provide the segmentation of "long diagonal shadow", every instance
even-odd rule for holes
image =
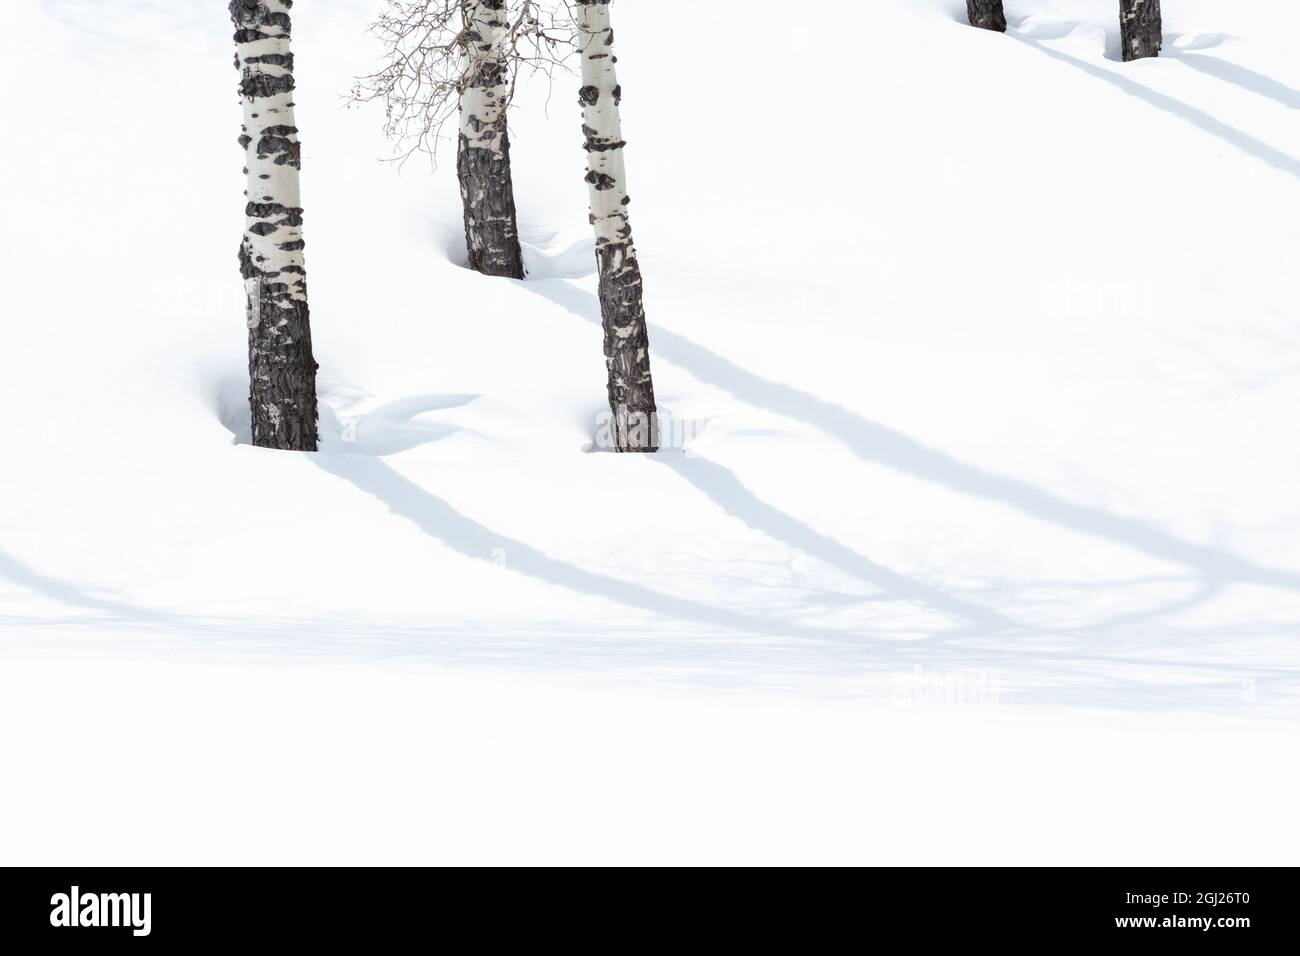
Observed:
[[[307,457],[320,468],[354,485],[432,537],[466,557],[492,562],[495,554],[505,554],[508,569],[572,591],[600,597],[669,618],[756,635],[811,638],[823,641],[862,643],[861,635],[787,622],[690,600],[584,569],[552,557],[527,544],[501,534],[458,512],[447,502],[409,480],[378,458],[318,453]]]
[[[1037,50],[1052,59],[1068,64],[1117,88],[1127,94],[1174,115],[1196,127],[1221,139],[1245,153],[1252,156],[1285,173],[1300,178],[1300,161],[1281,150],[1197,108],[1167,95],[1155,91],[1128,78],[1047,46],[1028,36],[1009,30],[1007,36]]]
[[[1138,550],[1153,557],[1182,564],[1214,578],[1300,590],[1300,573],[1266,567],[1219,549],[1185,541],[1135,520],[1062,499],[1029,483],[980,469],[839,406],[796,388],[761,377],[681,335],[655,325],[650,334],[652,351],[682,368],[701,381],[727,391],[746,403],[804,422],[835,439],[860,458],[954,491],[992,501],[1058,526]],[[599,303],[593,295],[563,280],[543,280],[521,284],[589,322],[599,324]]]
[[[801,550],[813,557],[881,588],[891,596],[966,620],[983,630],[1000,632],[1019,628],[1017,624],[994,611],[950,595],[921,583],[872,561],[760,499],[744,486],[733,472],[712,461],[671,454],[651,456],[675,472],[726,512],[753,529]]]
[[[1171,59],[1175,59],[1192,69],[1237,86],[1247,91],[1275,101],[1291,109],[1300,109],[1300,92],[1272,78],[1218,57],[1175,50],[1162,54]]]

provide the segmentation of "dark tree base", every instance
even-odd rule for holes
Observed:
[[[1121,42],[1123,60],[1127,62],[1143,58],[1157,57],[1162,46],[1162,20],[1159,0],[1120,0]]]
[[[318,366],[312,354],[308,306],[306,302],[294,301],[286,307],[262,297],[260,322],[249,333],[250,412],[253,444],[261,447],[300,451],[317,451],[317,420],[316,373]]]
[[[457,166],[463,204],[466,244],[471,268],[485,275],[524,279],[524,271],[517,231],[516,209],[513,194],[508,135],[502,128],[500,140],[501,150],[499,156],[494,150],[470,147],[465,135],[459,135]]]
[[[971,25],[979,28],[1003,32],[1007,30],[1007,23],[1003,8],[1002,0],[967,0],[968,18]]]
[[[631,244],[605,244],[597,248],[599,275],[599,295],[604,333],[604,346],[608,375],[608,397],[613,417],[612,432],[617,452],[655,452],[659,446],[657,411],[649,365],[649,350],[642,296],[642,278]],[[630,328],[630,335],[618,334]]]

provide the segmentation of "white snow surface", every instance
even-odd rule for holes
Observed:
[[[342,108],[353,77],[375,67],[374,0],[300,0],[293,9],[308,280],[322,404],[320,454],[271,452],[247,445],[245,329],[236,254],[242,223],[237,77],[224,2],[12,0],[0,60],[6,90],[0,385],[6,411],[0,510],[0,863],[1294,863],[1300,673],[1300,332],[1295,275],[1300,228],[1300,7],[1280,0],[1165,0],[1165,56],[1121,64],[1115,0],[1007,0],[1007,35],[969,29],[960,0],[826,0],[815,36],[793,5],[772,0],[621,0],[615,5],[632,220],[645,278],[656,393],[683,441],[651,457],[592,450],[606,397],[575,77],[527,87],[511,124],[514,176],[530,276],[518,283],[467,270],[453,157],[388,165],[378,110]],[[694,74],[684,21],[715,60]]]

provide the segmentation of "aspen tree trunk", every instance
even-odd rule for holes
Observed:
[[[249,339],[250,402],[253,444],[265,447],[313,452],[317,445],[317,400],[315,382],[317,366],[312,353],[301,227],[303,211],[299,191],[300,147],[293,109],[293,58],[290,48],[290,0],[231,0],[229,7],[236,31],[234,36],[244,118],[240,143],[246,154],[246,227],[239,251],[240,270],[245,282]]]
[[[460,122],[457,168],[462,198],[467,249],[471,267],[484,274],[524,279],[512,183],[507,125],[508,80],[504,46],[507,28],[506,0],[463,0],[467,22],[465,84],[459,99]]]
[[[1120,0],[1121,45],[1123,60],[1127,61],[1158,56],[1162,45],[1162,20],[1159,0]]]
[[[967,0],[968,16],[969,22],[976,27],[1002,32],[1006,32],[1007,24],[1003,8],[1002,0]]]
[[[579,91],[587,156],[590,217],[595,232],[609,396],[615,445],[619,452],[656,451],[659,442],[657,414],[649,362],[649,348],[642,297],[642,279],[631,234],[620,115],[621,88],[617,80],[608,0],[576,0],[582,85]]]

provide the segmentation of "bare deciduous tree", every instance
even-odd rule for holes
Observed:
[[[239,143],[245,152],[246,193],[246,227],[238,254],[247,296],[252,443],[265,447],[307,451],[317,450],[316,364],[312,351],[301,226],[303,213],[299,192],[300,147],[293,109],[294,74],[290,44],[292,0],[230,0],[229,9],[235,28],[236,57],[244,119]]]
[[[386,108],[386,134],[403,146],[402,160],[420,149],[435,157],[445,126],[453,114],[459,113],[457,168],[463,204],[467,251],[471,267],[485,274],[523,278],[511,172],[507,114],[521,72],[539,71],[549,75],[572,51],[572,31],[558,24],[555,4],[533,0],[391,0],[371,29],[385,44],[384,68],[358,81],[351,97],[357,102],[380,100]]]
[[[967,0],[968,16],[969,22],[976,27],[1002,32],[1006,31],[1007,23],[1003,8],[1002,0]]]
[[[1120,0],[1121,47],[1123,60],[1127,61],[1158,56],[1162,45],[1162,23],[1160,0]]]

